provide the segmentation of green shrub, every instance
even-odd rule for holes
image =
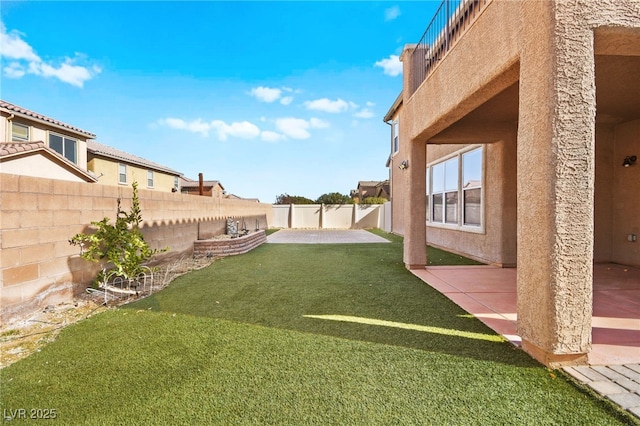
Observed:
[[[363,205],[379,204],[383,204],[388,201],[388,200],[382,197],[366,197],[362,202]]]
[[[120,198],[117,202],[117,215],[115,224],[109,223],[110,219],[106,217],[100,221],[90,223],[96,230],[92,233],[78,233],[68,241],[73,245],[79,245],[81,249],[81,257],[89,261],[102,264],[103,270],[110,265],[114,266],[110,273],[131,280],[143,271],[143,264],[156,254],[168,250],[168,247],[160,250],[150,248],[139,228],[142,222],[142,218],[137,189],[137,182],[133,182],[132,206],[129,213],[120,209]],[[104,280],[104,271],[97,277]]]

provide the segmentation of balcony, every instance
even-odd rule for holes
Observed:
[[[421,84],[444,58],[484,9],[492,0],[443,0],[412,54],[411,62],[414,67],[410,84],[410,95],[414,93]]]

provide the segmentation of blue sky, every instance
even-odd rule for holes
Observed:
[[[96,134],[97,141],[172,168],[195,180],[201,171],[206,179],[219,180],[228,192],[270,203],[280,194],[301,195],[312,199],[329,192],[349,193],[360,180],[382,180],[389,177],[385,165],[390,149],[390,129],[382,119],[402,88],[402,73],[397,57],[406,43],[417,43],[439,4],[435,2],[275,2],[211,1],[189,2],[1,2],[1,98]]]

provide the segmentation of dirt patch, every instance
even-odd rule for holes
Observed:
[[[79,295],[72,303],[61,304],[56,306],[50,305],[26,318],[0,327],[0,368],[3,368],[38,351],[45,345],[53,341],[64,327],[94,315],[107,309],[111,309],[138,299],[134,297],[126,297],[116,300],[110,301],[107,307],[104,303],[104,295],[98,292]],[[196,259],[190,258],[183,258],[178,260],[169,261],[154,267],[154,292],[165,287],[178,276],[210,265],[213,260],[205,258]]]

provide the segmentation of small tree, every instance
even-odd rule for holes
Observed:
[[[81,233],[77,234],[69,240],[70,244],[81,246],[81,257],[92,262],[103,262],[105,267],[109,264],[113,265],[112,273],[131,281],[143,271],[142,265],[157,253],[168,250],[168,247],[161,250],[150,248],[139,228],[142,218],[137,189],[137,182],[133,183],[132,207],[129,213],[120,209],[120,198],[117,202],[117,217],[114,225],[110,224],[108,216],[98,222],[90,222],[95,229],[95,232],[88,234]]]
[[[337,192],[332,192],[334,193],[329,193],[321,195],[316,201],[317,204],[353,204],[354,202],[352,198],[347,195],[342,194]]]
[[[286,194],[277,195],[275,204],[279,205],[286,204],[314,204],[314,201],[303,196],[293,196]]]

